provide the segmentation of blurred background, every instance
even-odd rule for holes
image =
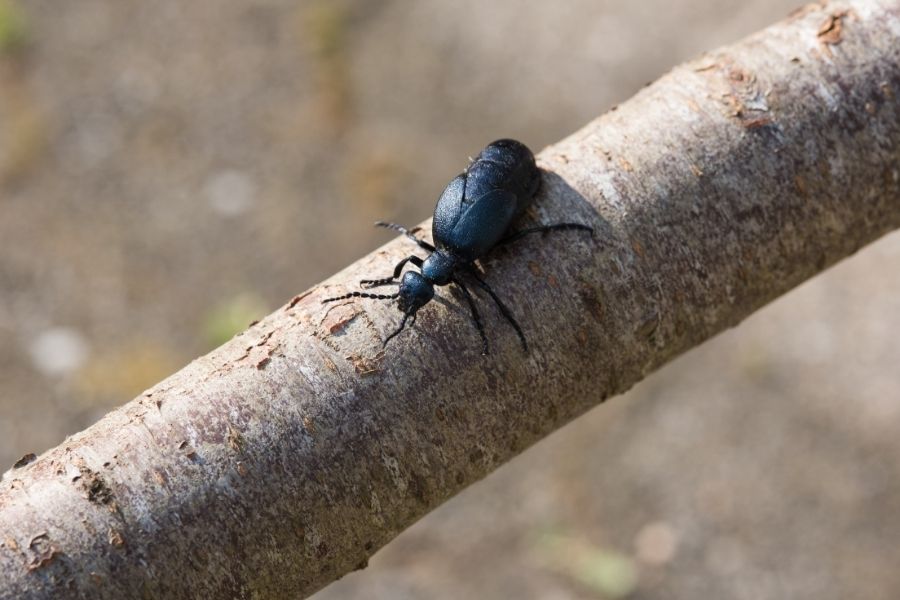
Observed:
[[[569,0],[565,2],[186,0],[0,0],[0,466],[4,469],[24,454],[53,446],[298,293],[391,237],[370,227],[379,218],[413,224],[429,216],[443,186],[485,143],[502,136],[518,137],[537,149],[570,133],[681,61],[781,19],[799,0]],[[895,234],[870,247],[554,435],[428,516],[375,556],[369,567],[322,591],[316,598],[524,598],[885,598],[900,598],[900,277],[900,237]]]

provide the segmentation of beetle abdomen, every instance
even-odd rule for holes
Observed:
[[[445,248],[467,260],[473,260],[487,251],[504,235],[513,220],[525,210],[532,200],[540,184],[540,173],[536,166],[533,154],[525,145],[514,140],[504,139],[491,143],[477,156],[465,171],[450,182],[439,199],[434,213],[433,234],[437,246]]]
[[[540,184],[540,173],[536,166],[534,155],[527,146],[515,140],[503,139],[492,143],[482,150],[467,170],[466,200],[473,200],[493,189],[503,189],[516,195],[523,210],[531,202]]]

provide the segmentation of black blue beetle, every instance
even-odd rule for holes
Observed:
[[[375,225],[397,230],[431,254],[424,260],[413,254],[396,264],[392,277],[360,281],[362,286],[368,288],[399,284],[398,292],[390,295],[355,292],[323,300],[324,303],[357,297],[376,299],[397,299],[399,308],[404,316],[398,329],[385,339],[384,346],[403,330],[410,318],[414,325],[417,311],[434,298],[434,285],[442,286],[452,283],[458,286],[470,307],[473,320],[482,340],[483,355],[488,353],[488,341],[473,296],[462,280],[468,278],[489,295],[515,330],[526,352],[527,343],[524,333],[508,308],[482,278],[474,266],[474,261],[486,255],[494,248],[519,239],[528,234],[569,229],[593,231],[591,227],[578,223],[564,223],[532,227],[513,232],[508,231],[509,227],[525,210],[533,200],[541,184],[541,175],[530,148],[515,140],[503,139],[489,144],[469,165],[464,172],[453,179],[444,190],[435,208],[432,228],[434,247],[398,224],[379,222]],[[421,272],[403,270],[408,263],[418,267]]]

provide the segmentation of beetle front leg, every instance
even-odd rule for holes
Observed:
[[[392,276],[380,279],[370,280],[361,280],[360,285],[365,288],[370,288],[393,284],[397,282],[401,274],[403,269],[407,263],[411,263],[421,269],[423,262],[421,258],[415,255],[411,255],[402,260],[396,265]]]
[[[436,249],[433,245],[420,238],[416,237],[411,231],[399,224],[379,221],[374,224],[378,227],[382,227],[395,230],[399,232],[422,248],[430,252],[434,252]]]

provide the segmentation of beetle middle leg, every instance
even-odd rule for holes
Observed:
[[[450,281],[457,285],[461,290],[471,310],[472,318],[479,333],[482,340],[482,355],[485,356],[489,354],[489,345],[481,318],[476,306],[475,301],[471,293],[463,283],[458,279],[455,278]]]
[[[546,233],[551,231],[566,230],[584,230],[593,233],[593,228],[584,224],[576,223],[558,223],[558,224],[539,226],[528,228],[515,232],[501,239],[497,244],[498,246],[507,244],[522,238],[527,235],[535,233]]]
[[[524,334],[520,326],[509,309],[484,280],[479,277],[474,267],[469,266],[466,270],[472,277],[481,289],[488,293],[497,305],[502,314],[512,326],[515,330],[521,342],[523,348],[527,353],[528,349],[527,341]]]
[[[416,237],[411,231],[399,224],[379,221],[377,221],[374,226],[392,229],[399,232],[422,248],[430,252],[434,252],[436,249],[433,245],[420,238]]]
[[[400,276],[404,267],[407,263],[411,263],[421,269],[423,261],[419,256],[411,255],[402,260],[396,265],[392,276],[384,278],[371,280],[361,280],[360,285],[365,288],[370,288],[397,283],[397,280]]]

